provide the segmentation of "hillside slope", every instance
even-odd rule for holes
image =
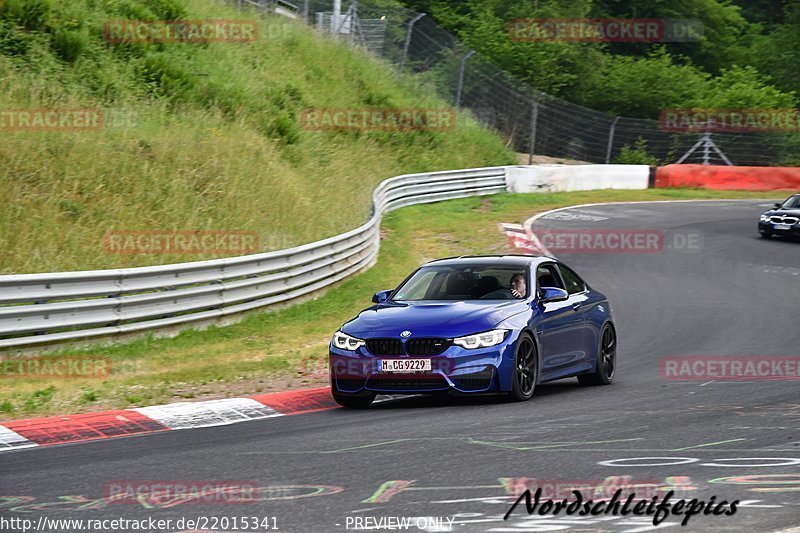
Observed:
[[[514,163],[514,157],[495,136],[459,114],[455,129],[439,131],[308,131],[300,120],[304,109],[447,108],[430,90],[409,79],[399,84],[388,68],[361,51],[332,41],[293,21],[233,9],[219,0],[6,0],[0,9],[0,111],[6,112],[0,125],[0,186],[4,209],[0,210],[0,274],[106,268],[190,261],[231,254],[234,250],[185,254],[124,254],[104,246],[107,232],[231,231],[256,233],[259,252],[305,243],[353,228],[366,219],[372,187],[381,180],[402,173]],[[259,38],[248,43],[110,43],[102,34],[106,21],[148,20],[256,19]],[[100,110],[103,127],[78,130],[14,129],[9,117],[33,110]]]

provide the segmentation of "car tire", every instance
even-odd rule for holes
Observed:
[[[615,328],[608,322],[601,331],[599,345],[597,362],[596,367],[594,372],[577,376],[578,380],[581,385],[593,386],[610,384],[613,380],[616,369],[616,351],[617,345]]]
[[[772,233],[766,232],[760,232],[760,237],[763,239],[770,239],[773,235]]]
[[[519,338],[516,344],[512,377],[512,389],[509,393],[509,398],[513,401],[527,401],[533,396],[538,376],[538,352],[535,344],[531,336],[526,333],[522,333]]]
[[[334,399],[340,406],[349,408],[362,409],[369,407],[374,400],[377,394],[373,392],[359,393],[344,393],[332,388],[332,395]]]

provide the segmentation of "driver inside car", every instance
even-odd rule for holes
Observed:
[[[514,273],[509,281],[509,287],[499,287],[479,297],[482,299],[510,299],[515,298],[520,299],[525,297],[527,292],[526,288],[525,275],[522,273]],[[493,280],[496,285],[497,283],[497,278],[490,276],[487,278]],[[487,279],[485,276],[482,280]]]
[[[513,275],[510,281],[512,295],[516,298],[524,298],[526,294],[526,284],[524,274],[518,273]]]

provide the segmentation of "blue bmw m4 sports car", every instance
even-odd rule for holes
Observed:
[[[572,269],[552,257],[510,256],[476,256],[442,259],[427,263],[408,276],[396,289],[381,291],[373,296],[374,305],[343,325],[333,336],[329,347],[332,393],[338,404],[349,407],[367,407],[378,393],[411,394],[443,392],[476,393],[507,393],[512,400],[523,401],[532,397],[537,383],[575,376],[585,385],[604,385],[612,382],[616,366],[616,334],[607,297],[588,286]]]

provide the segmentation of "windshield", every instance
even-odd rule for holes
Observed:
[[[395,293],[392,300],[399,301],[430,300],[462,300],[493,299],[511,300],[524,298],[528,296],[527,279],[527,269],[522,266],[505,266],[474,264],[461,264],[448,266],[432,266],[422,267],[403,284]]]
[[[800,208],[800,195],[795,196],[791,197],[787,200],[786,200],[782,206],[782,208],[789,208],[796,209]]]

